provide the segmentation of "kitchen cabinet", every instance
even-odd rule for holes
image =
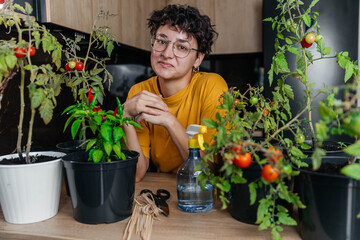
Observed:
[[[213,47],[213,53],[216,54],[251,53],[262,52],[262,6],[263,0],[168,0],[167,4],[187,4],[199,8],[200,12],[209,16],[212,21],[215,25],[215,28],[219,35]]]
[[[135,0],[76,0],[78,1],[68,0],[56,1],[46,0],[46,21],[86,33],[90,33],[92,28],[93,22],[97,17],[98,13],[101,9],[117,15],[104,22],[98,22],[98,25],[103,24],[107,25],[116,36],[119,42],[134,47],[146,50],[150,50],[150,35],[147,26],[147,20],[153,10],[159,9],[168,4],[187,4],[199,8],[200,12],[209,16],[211,19],[219,36],[213,47],[213,54],[253,53],[262,52],[262,10],[263,0]]]
[[[147,20],[152,12],[153,10],[163,8],[166,4],[166,0],[135,0],[137,1],[129,0],[107,0],[103,1],[93,0],[93,16],[96,17],[100,9],[109,10],[111,14],[116,12],[117,16],[113,17],[108,21],[103,23],[111,28],[111,33],[112,31],[116,35],[119,42],[130,46],[146,50],[150,50],[150,34],[147,25]]]
[[[58,1],[50,0],[45,0],[46,12],[46,22],[52,23],[82,32],[89,33],[91,32],[93,20],[93,10],[92,1],[86,0],[56,0]]]

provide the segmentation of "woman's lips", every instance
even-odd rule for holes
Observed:
[[[173,67],[173,65],[169,63],[160,61],[159,64],[160,65],[165,68],[169,68]]]

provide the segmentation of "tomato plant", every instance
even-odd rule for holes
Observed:
[[[310,33],[306,35],[305,39],[306,43],[311,44],[313,44],[314,43],[316,38],[314,34],[312,33]]]
[[[85,65],[81,62],[77,62],[75,68],[75,69],[79,71],[83,70],[84,66]]]
[[[26,54],[24,48],[20,48],[16,47],[15,49],[14,47],[14,53],[17,58],[23,58]]]
[[[249,152],[244,153],[246,154],[237,154],[236,158],[235,159],[235,163],[238,167],[242,168],[246,168],[249,167],[252,161],[252,158]]]
[[[30,51],[28,46],[26,49],[26,52],[29,52],[29,54],[31,57],[35,55],[36,51],[34,47],[32,46],[30,46]]]
[[[278,177],[279,176],[278,169],[274,168],[269,164],[267,164],[263,167],[262,172],[262,176],[266,181],[271,182],[275,181]]]

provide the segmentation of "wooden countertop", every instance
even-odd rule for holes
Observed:
[[[242,223],[232,218],[228,211],[224,210],[220,210],[220,202],[216,203],[213,209],[208,212],[202,213],[189,213],[183,212],[177,209],[177,203],[175,175],[171,174],[147,173],[142,182],[136,184],[135,194],[139,194],[142,189],[147,188],[155,191],[159,188],[167,189],[171,193],[171,197],[168,201],[170,212],[168,217],[161,215],[159,221],[154,221],[151,240],[166,240],[170,239],[174,240],[203,239],[220,239],[218,240],[235,239],[253,240],[262,239],[272,239],[270,231],[258,231],[256,225]],[[112,239],[122,239],[123,232],[128,222],[129,218],[122,221],[110,224],[106,224],[90,225],[77,222],[72,216],[71,198],[63,190],[61,197],[59,211],[56,216],[43,222],[21,225],[6,223],[0,210],[0,239],[35,239],[39,240],[52,239]],[[296,240],[301,239],[295,227],[284,227],[284,231],[280,234],[284,240]],[[134,232],[132,239],[141,239]]]

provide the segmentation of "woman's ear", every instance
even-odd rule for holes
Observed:
[[[201,64],[205,56],[205,54],[200,52],[198,52],[197,57],[194,63],[193,68],[195,68],[195,69],[199,67]]]

